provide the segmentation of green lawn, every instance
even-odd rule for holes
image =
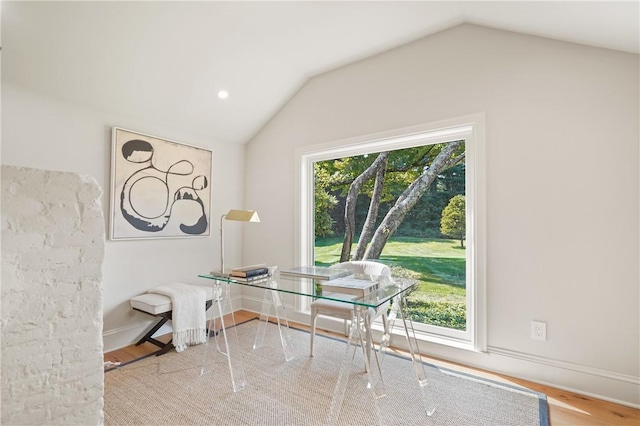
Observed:
[[[465,249],[460,248],[459,240],[403,237],[395,237],[387,243],[379,260],[392,268],[392,276],[411,277],[419,280],[418,286],[408,299],[409,313],[413,320],[440,326],[465,330],[466,324]],[[342,238],[327,238],[316,241],[315,250],[315,265],[329,265],[339,262],[342,243]]]

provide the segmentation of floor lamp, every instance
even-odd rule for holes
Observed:
[[[223,226],[224,220],[229,220],[247,222],[260,222],[259,216],[256,211],[252,210],[236,210],[232,209],[226,214],[221,216],[220,223],[220,267],[220,272],[224,274],[224,235]]]

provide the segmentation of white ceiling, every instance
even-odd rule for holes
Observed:
[[[531,2],[437,1],[415,2],[122,2],[12,2],[2,1],[2,80],[66,100],[184,129],[219,141],[246,143],[310,77],[465,22],[600,47],[638,53],[640,41],[640,2],[579,2],[573,1]],[[215,95],[220,89],[227,89],[231,95],[225,101]]]

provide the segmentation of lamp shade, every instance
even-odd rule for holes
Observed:
[[[252,210],[235,210],[231,209],[225,216],[225,220],[230,220],[248,222],[260,222],[259,216],[256,211]]]

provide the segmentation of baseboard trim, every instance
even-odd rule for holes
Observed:
[[[133,325],[129,325],[125,327],[122,327],[109,330],[103,332],[103,339],[111,337],[122,333],[126,333],[132,330],[139,330],[141,326],[140,324],[137,324]],[[105,352],[109,352],[106,349]],[[147,326],[146,323],[145,326]]]
[[[490,356],[519,361],[537,366],[535,370],[524,370],[520,376],[510,372],[505,373],[530,381],[564,390],[623,405],[638,409],[640,408],[640,377],[634,376],[570,362],[538,356],[498,347],[488,347]]]
[[[155,321],[146,321],[143,323],[137,323],[104,331],[102,335],[103,339],[103,348],[104,354],[136,343],[141,336],[143,336],[153,323]],[[164,326],[158,331],[162,333]]]
[[[598,376],[605,378],[629,383],[635,385],[640,386],[640,377],[633,376],[592,367],[564,361],[542,357],[498,347],[489,346],[487,350],[491,353],[506,356],[553,367],[560,368],[586,374]]]

